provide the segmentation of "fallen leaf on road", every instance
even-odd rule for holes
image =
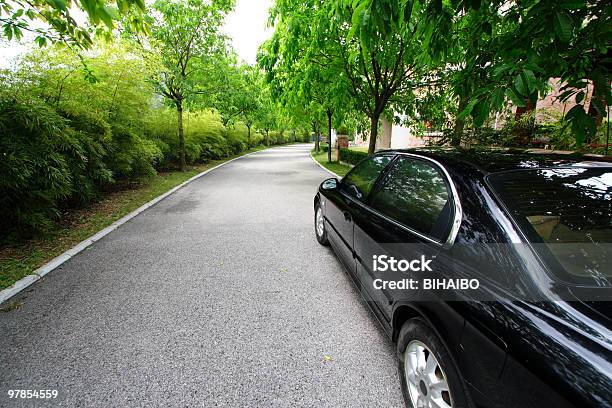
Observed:
[[[4,313],[9,312],[13,310],[15,310],[22,306],[24,304],[21,302],[14,301],[4,306],[1,309],[0,307],[0,312]]]

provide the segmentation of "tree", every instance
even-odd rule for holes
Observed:
[[[270,146],[269,132],[277,127],[278,122],[277,117],[278,107],[271,97],[269,89],[266,87],[261,90],[261,102],[257,111],[256,118],[256,126],[265,133],[264,145]]]
[[[92,35],[94,31],[107,35],[111,34],[117,22],[123,18],[125,23],[129,24],[133,31],[146,32],[148,27],[144,22],[145,2],[141,0],[116,0],[116,8],[111,6],[104,0],[55,0],[51,1],[41,0],[0,0],[0,22],[5,39],[20,39],[24,31],[33,32],[36,36],[34,41],[41,47],[50,42],[54,43],[59,42],[80,49],[90,48],[92,44]],[[76,10],[85,13],[87,17],[87,25],[79,24],[73,15]]]
[[[207,83],[195,79],[203,77],[203,73],[209,72],[216,58],[222,58],[226,53],[225,39],[219,33],[224,17],[233,8],[234,0],[215,0],[211,1],[195,0],[183,0],[175,2],[157,0],[152,6],[160,15],[153,20],[151,27],[154,51],[159,55],[163,68],[156,80],[157,91],[176,107],[178,120],[179,158],[179,168],[184,171],[186,165],[183,114],[184,104],[194,99],[196,95],[206,95],[211,91],[204,88]]]
[[[279,55],[279,60],[296,60],[307,54],[311,64],[317,64],[329,73],[329,77],[344,84],[354,106],[370,118],[370,133],[369,154],[375,150],[379,118],[393,97],[422,85],[419,81],[422,77],[423,65],[419,56],[422,52],[417,36],[420,18],[428,9],[419,3],[408,1],[380,0],[335,1],[310,0],[306,1],[281,0],[271,12],[271,19],[276,19],[277,23],[272,43],[268,48]]]
[[[244,66],[245,74],[244,78],[245,82],[245,85],[243,89],[242,109],[240,109],[239,118],[247,128],[247,143],[250,148],[251,142],[251,131],[253,126],[257,120],[258,114],[262,109],[262,101],[260,92],[263,87],[263,79],[259,71],[256,67]]]
[[[612,101],[610,90],[610,44],[612,40],[612,28],[609,2],[601,0],[587,2],[581,1],[532,0],[518,1],[488,0],[490,1],[449,3],[450,12],[445,15],[447,24],[452,23],[455,32],[462,30],[467,31],[466,41],[455,41],[455,44],[467,44],[465,58],[458,59],[457,64],[462,67],[461,74],[455,78],[454,85],[462,97],[460,105],[463,117],[471,114],[477,127],[493,112],[499,112],[510,101],[516,106],[519,117],[533,109],[538,97],[547,93],[549,80],[559,78],[563,85],[559,99],[564,102],[572,98],[577,104],[567,113],[566,118],[572,125],[579,146],[585,137],[595,133],[597,114],[602,114]],[[594,88],[591,104],[595,107],[589,116],[586,108],[588,87]],[[446,9],[432,9],[429,18],[442,18]]]
[[[260,92],[264,85],[262,79],[261,75],[258,69],[245,64],[237,66],[230,62],[229,64],[225,65],[223,71],[220,70],[220,83],[212,102],[213,106],[218,110],[221,115],[224,125],[230,125],[239,120],[243,122],[247,128],[249,143],[250,145],[250,138],[251,128],[254,123],[258,111],[261,107],[261,97]]]
[[[259,49],[258,62],[267,72],[267,79],[273,90],[272,94],[285,108],[289,115],[303,122],[304,114],[308,112],[316,136],[315,151],[319,151],[320,122],[326,122],[329,143],[328,160],[331,161],[331,140],[333,119],[350,106],[349,87],[345,73],[341,70],[339,65],[325,56],[337,51],[334,43],[325,36],[327,19],[323,19],[323,3],[319,1],[302,2],[288,1],[278,1],[276,9],[272,11],[271,18],[279,18],[274,36]],[[299,30],[294,30],[290,27],[299,27]]]

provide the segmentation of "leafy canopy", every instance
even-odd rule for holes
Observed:
[[[50,42],[59,42],[78,49],[86,49],[92,46],[94,33],[110,36],[120,20],[134,31],[147,32],[147,27],[144,21],[145,4],[144,0],[116,0],[115,4],[109,4],[104,0],[0,0],[0,21],[3,36],[8,40],[21,39],[25,30],[35,34],[35,42],[41,47]],[[86,24],[79,23],[77,15],[80,11],[87,16]]]

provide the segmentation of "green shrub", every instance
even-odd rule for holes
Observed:
[[[259,132],[255,132],[252,128],[251,133],[251,141],[250,146],[253,147],[263,144],[264,139],[264,135]]]
[[[65,209],[86,204],[99,196],[106,187],[120,180],[135,180],[155,174],[155,168],[162,163],[169,146],[154,139],[146,139],[145,121],[149,116],[150,89],[141,73],[128,76],[127,72],[139,72],[122,65],[139,63],[137,59],[109,59],[104,55],[90,59],[90,66],[96,68],[97,81],[86,81],[78,68],[81,63],[72,55],[53,47],[25,58],[14,72],[3,71],[0,77],[0,171],[0,208],[4,216],[0,222],[0,237],[13,234],[28,235],[49,229]]]
[[[81,61],[65,49],[50,47],[25,56],[14,71],[0,71],[0,206],[3,216],[0,222],[0,238],[15,233],[28,235],[50,228],[66,209],[86,204],[99,196],[113,184],[150,177],[160,169],[176,169],[179,156],[177,109],[160,104],[147,78],[155,72],[154,64],[150,66],[124,43],[119,42],[96,49],[84,57],[96,78],[84,78]],[[183,118],[187,164],[193,164],[224,158],[263,143],[265,137],[252,127],[249,139],[246,125],[239,123],[226,128],[216,110],[185,110]],[[292,130],[269,132],[269,145],[288,143],[299,139]]]
[[[241,123],[238,123],[233,125],[226,130],[226,137],[231,148],[233,153],[237,154],[248,149],[247,143],[248,135],[248,131],[245,125]],[[252,129],[250,142],[252,146],[253,140],[253,131]]]
[[[161,169],[166,169],[174,167],[178,161],[178,155],[177,116],[176,112],[168,108],[162,107],[147,111],[144,120],[143,128],[143,133],[146,139],[151,140],[159,148],[162,153],[162,158],[156,166]]]
[[[347,127],[343,125],[337,128],[336,132],[339,135],[349,135],[349,131]]]
[[[114,126],[113,129],[112,137],[108,144],[108,155],[106,160],[115,180],[136,180],[145,177],[153,176],[156,174],[155,165],[159,164],[163,159],[163,154],[160,148],[152,141],[148,140],[126,128],[121,126]]]
[[[81,156],[87,149],[80,145],[78,133],[68,127],[67,120],[63,118],[43,102],[35,98],[24,98],[10,95],[5,88],[0,93],[0,172],[0,208],[3,215],[0,220],[0,231],[6,232],[12,228],[23,234],[48,228],[54,218],[58,217],[60,203],[70,198],[75,192],[74,188],[85,171],[84,166],[80,167],[81,173],[75,175],[73,169],[79,168],[78,161],[84,162],[87,158]]]
[[[340,149],[340,161],[355,165],[368,156],[367,152],[356,151],[349,149]]]
[[[226,130],[222,123],[220,116],[216,113],[211,111],[197,111],[195,112],[187,112],[184,116],[184,126],[186,145],[197,145],[190,148],[192,149],[199,150],[199,154],[188,158],[188,163],[204,162],[210,160],[219,159],[228,156],[234,152],[226,136]],[[177,152],[178,150],[178,139],[177,141]]]

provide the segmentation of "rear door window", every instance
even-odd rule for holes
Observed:
[[[534,245],[547,259],[550,254],[563,268],[552,268],[563,280],[584,285],[612,287],[612,168],[600,168],[574,167],[572,168],[548,168],[512,171],[490,175],[488,180],[531,242],[544,245],[548,251],[543,251],[542,245]]]
[[[366,159],[362,161],[351,170],[343,179],[341,185],[342,191],[354,198],[364,203],[382,170],[387,166],[394,156],[390,155],[378,155]]]
[[[447,236],[452,220],[451,196],[444,175],[432,164],[426,161],[407,157],[400,157],[395,162],[382,181],[380,186],[374,194],[369,204],[373,209],[381,213],[411,229],[442,242]]]

